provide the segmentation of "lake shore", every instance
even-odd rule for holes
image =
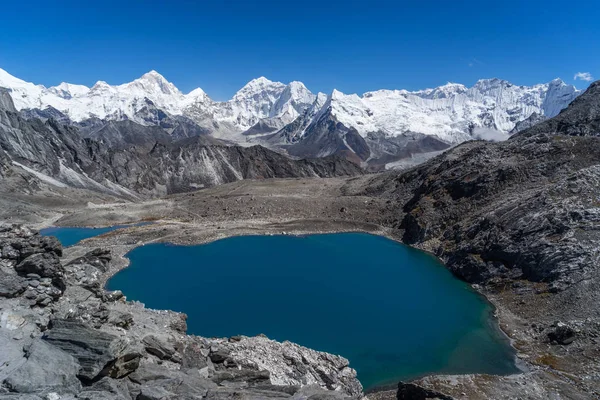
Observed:
[[[95,247],[109,247],[115,256],[108,277],[127,266],[128,260],[123,256],[131,249],[142,244],[160,241],[181,244],[199,244],[230,236],[258,234],[303,234],[359,231],[382,235],[401,242],[402,232],[388,227],[398,218],[396,205],[382,199],[368,196],[345,196],[364,177],[348,181],[341,179],[243,181],[198,192],[172,196],[144,203],[130,203],[95,205],[67,213],[58,218],[54,215],[53,224],[61,226],[103,226],[140,221],[157,221],[152,225],[129,229],[118,234],[109,234],[83,242],[64,252],[67,259],[76,257]],[[481,375],[443,376],[427,377],[416,381],[421,385],[461,398],[479,398],[512,392],[511,387],[525,386],[534,389],[543,385],[556,385],[566,379],[560,369],[569,369],[568,365],[550,365],[551,359],[543,356],[549,352],[549,345],[538,340],[536,329],[531,326],[547,322],[552,316],[553,304],[547,296],[536,296],[536,284],[521,281],[519,291],[482,287],[477,288],[495,307],[499,325],[517,347],[519,360],[527,367],[528,372],[506,377]]]

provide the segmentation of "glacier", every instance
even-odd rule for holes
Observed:
[[[549,118],[555,116],[580,94],[579,90],[559,79],[531,86],[519,86],[497,78],[480,80],[470,88],[458,83],[451,83],[435,88],[416,91],[398,90],[380,90],[357,94],[345,94],[335,89],[329,94],[321,93],[313,94],[303,83],[295,81],[287,84],[271,81],[264,77],[252,80],[237,92],[230,100],[222,102],[214,101],[200,87],[185,94],[156,71],[151,71],[131,82],[113,86],[101,80],[90,88],[83,85],[64,83],[49,88],[19,79],[0,69],[0,87],[9,88],[17,110],[53,108],[65,114],[71,121],[79,122],[92,118],[104,120],[130,120],[143,125],[153,125],[152,121],[142,116],[149,104],[172,116],[184,116],[210,131],[215,137],[227,139],[237,143],[265,143],[275,146],[302,141],[325,116],[366,138],[373,134],[388,138],[411,134],[432,136],[448,144],[456,144],[477,137],[477,130],[482,128],[508,134],[519,123],[535,114]],[[277,132],[286,132],[276,137]]]

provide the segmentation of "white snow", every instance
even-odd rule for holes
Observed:
[[[506,132],[510,131],[518,121],[524,120],[534,112],[551,117],[567,106],[581,91],[557,78],[549,83],[530,86],[517,86],[501,79],[482,79],[470,88],[458,83],[451,83],[435,88],[411,92],[404,90],[381,90],[365,93],[361,96],[354,94],[347,95],[335,89],[329,96],[311,93],[303,83],[295,81],[288,84],[273,82],[263,77],[252,80],[236,93],[228,102],[214,102],[200,87],[185,95],[156,71],[150,71],[134,81],[120,85],[111,85],[99,80],[92,88],[65,83],[49,88],[20,80],[0,68],[0,86],[10,88],[16,109],[53,107],[65,113],[74,121],[80,121],[94,116],[109,119],[130,119],[143,124],[148,123],[135,114],[151,101],[159,108],[173,115],[185,115],[203,126],[209,126],[217,137],[240,142],[248,141],[241,133],[261,121],[266,121],[270,126],[280,128],[306,113],[306,119],[298,132],[302,136],[310,124],[328,111],[340,122],[355,129],[362,135],[379,131],[389,135],[399,135],[409,131],[432,135],[454,144],[472,138],[473,129],[483,128]]]

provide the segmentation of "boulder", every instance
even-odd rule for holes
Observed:
[[[0,392],[0,400],[38,400],[59,399],[59,397],[53,397],[55,398],[49,397],[43,398],[37,395],[33,394],[27,394],[13,393],[1,394]]]
[[[290,399],[290,395],[280,391],[276,391],[256,389],[246,389],[228,388],[220,387],[220,388],[209,390],[204,398],[208,400],[238,400],[236,399],[245,400],[277,400]]]
[[[135,370],[139,364],[140,353],[128,350],[126,342],[117,336],[91,328],[79,322],[70,320],[53,320],[50,328],[45,334],[43,339],[67,352],[78,360],[81,366],[78,376],[85,381],[91,381],[104,376],[122,377]]]
[[[308,385],[301,388],[295,393],[293,395],[289,400],[340,400],[353,399],[346,394],[339,392],[333,391],[329,391],[322,388],[317,385]]]
[[[27,287],[27,283],[26,279],[17,275],[11,274],[6,274],[0,270],[0,297],[4,297],[11,298],[16,297],[25,291]]]
[[[174,358],[176,351],[170,344],[165,341],[160,339],[153,335],[148,335],[143,338],[143,342],[145,346],[146,351],[151,354],[154,355],[163,360],[166,359],[168,360]],[[179,359],[177,356],[176,358],[178,361]]]
[[[18,368],[23,365],[26,361],[21,344],[14,340],[4,332],[0,331],[0,382],[2,382]]]
[[[429,399],[448,400],[454,400],[454,398],[450,396],[442,394],[442,393],[424,388],[418,385],[411,383],[399,382],[398,386],[397,397],[398,400],[425,400]]]
[[[210,350],[200,341],[196,342],[190,343],[183,348],[182,353],[182,366],[185,368],[196,368],[200,369],[208,367],[213,368],[212,361],[208,357]]]
[[[64,266],[68,267],[86,264],[91,266],[103,272],[108,272],[108,266],[112,258],[111,255],[110,250],[97,248],[76,259],[71,261]]]
[[[237,383],[241,383],[245,386],[267,385],[271,383],[269,371],[264,370],[260,371],[245,369],[230,368],[226,370],[216,371],[210,379],[214,382],[222,386],[236,386]]]
[[[156,364],[144,363],[134,372],[128,376],[128,379],[133,382],[140,385],[150,381],[158,380],[171,379],[176,377],[178,372],[164,367]]]
[[[25,352],[26,361],[20,366],[10,373],[8,377],[3,380],[3,385],[11,391],[22,393],[31,393],[45,391],[53,391],[59,393],[76,393],[82,388],[77,376],[80,366],[76,359],[59,348],[45,342],[37,338]]]
[[[128,329],[132,325],[134,320],[133,318],[133,314],[114,310],[110,310],[108,317],[108,323],[121,328]]]
[[[37,253],[29,256],[15,266],[15,270],[21,275],[36,274],[43,278],[51,278],[53,284],[64,290],[65,286],[63,279],[64,269],[57,254],[52,252],[48,252],[46,253]]]
[[[228,367],[236,366],[242,369],[252,369],[258,371],[269,371],[271,384],[280,385],[304,385],[308,382],[312,382],[324,389],[338,391],[347,396],[358,396],[362,394],[362,386],[356,378],[356,373],[349,365],[349,361],[342,357],[309,349],[288,341],[280,342],[274,341],[262,336],[242,337],[235,341],[221,340],[215,340],[210,355],[212,361],[216,364],[222,363]],[[219,370],[223,365],[217,365]]]
[[[548,338],[550,342],[563,345],[567,345],[573,342],[576,338],[577,334],[576,330],[566,324],[561,322],[557,322],[553,328],[547,333]]]
[[[105,377],[85,388],[77,396],[78,399],[93,400],[132,400],[128,390],[127,384],[121,380],[117,380]]]
[[[210,380],[200,377],[197,370],[192,370],[184,372],[177,370],[173,370],[169,371],[165,368],[162,372],[155,368],[155,374],[151,373],[151,369],[131,377],[130,380],[137,379],[142,385],[137,399],[144,399],[148,400],[161,399],[202,399],[210,389],[217,389],[217,385]],[[153,377],[158,379],[149,379]]]

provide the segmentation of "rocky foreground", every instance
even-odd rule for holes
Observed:
[[[279,343],[264,337],[234,337],[227,339],[211,339],[186,335],[185,316],[174,312],[145,309],[142,304],[127,302],[120,291],[106,292],[102,286],[111,262],[110,251],[97,249],[67,262],[62,261],[63,252],[61,244],[53,237],[43,237],[34,231],[15,225],[1,225],[0,233],[0,399],[124,399],[154,400],[175,399],[354,399],[362,397],[362,388],[347,360],[342,357],[316,351],[288,342]]]

